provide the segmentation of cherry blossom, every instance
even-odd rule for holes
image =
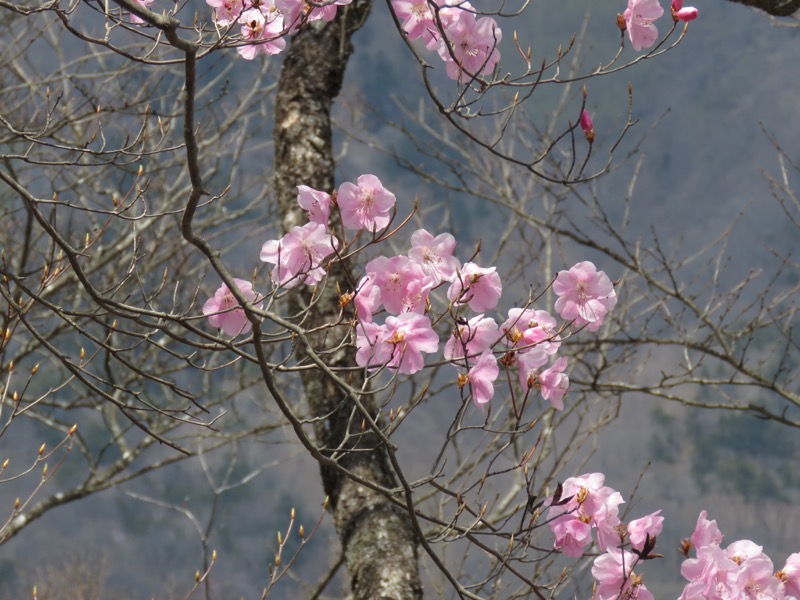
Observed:
[[[250,2],[245,2],[245,0],[206,0],[207,4],[214,9],[214,19],[217,25],[224,27],[228,26],[238,21],[246,9],[250,8]]]
[[[317,190],[305,185],[297,185],[298,194],[297,200],[300,207],[307,211],[311,222],[320,223],[327,226],[329,218],[331,206],[331,195],[325,192]]]
[[[526,390],[539,387],[539,369],[547,363],[550,358],[543,348],[535,347],[524,352],[517,353],[516,358],[518,364],[520,384],[523,390]]]
[[[500,337],[498,325],[493,319],[486,317],[481,313],[465,322],[457,324],[453,334],[447,342],[443,352],[444,358],[448,360],[456,360],[465,356],[476,356],[489,349]]]
[[[573,518],[569,515],[563,515],[550,522],[550,527],[555,539],[554,543],[554,547],[562,552],[565,556],[577,557],[582,555],[587,547],[592,543],[592,529],[591,525],[578,519]]]
[[[695,529],[690,539],[691,544],[696,548],[698,548],[712,544],[720,545],[724,537],[717,525],[716,520],[707,520],[707,511],[704,510],[700,512]]]
[[[252,328],[252,324],[248,319],[243,309],[228,287],[223,283],[216,291],[213,297],[207,300],[203,306],[203,314],[209,317],[209,323],[214,327],[220,329],[227,335],[231,337],[250,332]],[[261,308],[259,294],[254,291],[252,282],[234,278],[235,282],[241,293],[248,302],[254,304],[257,308]]]
[[[541,349],[549,355],[555,354],[560,346],[560,337],[556,334],[558,327],[556,319],[546,311],[527,308],[513,308],[508,311],[508,318],[501,327],[506,337],[507,342],[521,353],[525,353],[532,349],[531,346]]]
[[[639,558],[633,553],[616,548],[609,548],[606,552],[595,559],[592,570],[592,574],[598,584],[593,595],[593,600],[615,600],[619,598],[627,598],[641,600],[654,600],[654,596],[645,587],[641,576],[636,575],[633,570]]]
[[[284,28],[283,23],[283,16],[278,12],[269,12],[269,19],[258,9],[254,8],[244,11],[239,20],[242,25],[242,39],[253,43],[237,47],[237,51],[245,60],[251,60],[261,53],[272,55],[280,53],[286,47],[286,41],[282,36]]]
[[[547,401],[549,401],[556,410],[563,411],[563,397],[567,390],[569,385],[569,378],[563,372],[567,365],[567,357],[560,357],[556,361],[550,368],[542,372],[539,378],[539,383],[542,397]]]
[[[800,553],[794,553],[788,557],[785,566],[775,575],[784,582],[786,595],[800,598]]]
[[[280,240],[271,240],[264,243],[260,256],[262,261],[276,265],[272,272],[272,278],[278,285],[288,288],[296,287],[302,283],[313,285],[321,281],[325,274],[324,269],[320,266],[323,260],[334,252],[338,245],[338,241],[327,232],[325,225],[311,222],[305,225],[295,227]]]
[[[471,309],[476,312],[482,312],[495,308],[502,293],[502,285],[499,276],[496,272],[496,267],[482,268],[474,263],[468,262],[457,273],[452,282],[447,294],[448,299],[457,305],[468,304]]]
[[[385,188],[376,176],[369,174],[358,176],[357,184],[349,182],[344,183],[338,188],[337,201],[341,214],[342,222],[345,227],[356,230],[365,229],[370,232],[380,230],[386,227],[391,219],[391,213],[396,201],[395,195]]]
[[[623,15],[629,37],[634,50],[639,51],[653,46],[658,38],[658,32],[653,22],[663,15],[663,9],[657,0],[628,0],[628,6]]]
[[[489,351],[485,351],[477,360],[473,366],[469,370],[466,378],[470,385],[472,392],[472,398],[475,405],[479,407],[489,402],[494,394],[494,381],[498,378],[499,370],[496,357]]]
[[[417,313],[404,313],[396,317],[388,316],[384,325],[373,323],[361,323],[356,327],[357,335],[356,344],[357,350],[356,361],[359,366],[375,367],[384,365],[398,369],[400,373],[411,374],[415,373],[424,367],[423,353],[433,353],[437,351],[439,339],[436,333],[432,328],[430,319]]]
[[[555,304],[556,311],[566,320],[574,320],[576,325],[586,324],[586,328],[590,331],[596,331],[602,324],[606,314],[616,305],[617,299],[613,285],[609,277],[603,271],[597,271],[593,263],[586,261],[575,264],[569,271],[560,271],[553,284],[553,290],[558,297]]]
[[[456,245],[456,241],[453,235],[448,233],[443,233],[435,237],[423,228],[411,235],[411,248],[408,253],[409,258],[421,266],[426,273],[435,280],[436,285],[444,280],[451,280],[460,266],[460,262],[453,254]]]
[[[379,288],[381,295],[381,301],[388,312],[396,314],[408,311],[422,312],[425,308],[425,303],[433,283],[419,264],[404,256],[397,256],[390,258],[380,256],[367,263],[366,270],[372,284]]]
[[[454,80],[467,79],[480,74],[490,74],[495,68],[500,59],[500,53],[497,47],[502,38],[502,33],[493,18],[487,17],[476,18],[474,14],[466,11],[462,11],[462,17],[454,24],[446,30],[447,44],[441,44],[438,49],[439,56],[444,61],[447,75]]]
[[[662,532],[664,518],[659,516],[660,510],[649,515],[632,521],[627,526],[627,530],[629,539],[633,548],[641,551],[644,547],[648,535],[652,540]]]

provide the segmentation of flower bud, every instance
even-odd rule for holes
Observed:
[[[699,13],[698,9],[694,7],[686,7],[682,8],[674,13],[674,17],[676,21],[688,22],[693,20],[697,18]]]
[[[671,5],[673,12],[676,12],[682,9],[683,5],[683,0],[672,0]]]
[[[595,138],[595,134],[594,127],[591,117],[587,110],[584,109],[581,114],[580,119],[580,126],[583,131],[588,142],[592,144]]]

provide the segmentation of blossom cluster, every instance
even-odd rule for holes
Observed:
[[[455,255],[456,239],[447,232],[435,236],[422,228],[411,235],[411,247],[405,255],[378,256],[366,263],[363,274],[354,290],[342,296],[342,306],[353,305],[357,364],[369,369],[387,368],[403,374],[413,374],[425,367],[425,356],[439,352],[442,343],[429,314],[451,315],[453,325],[442,351],[443,359],[458,368],[458,385],[469,390],[474,404],[481,406],[491,401],[500,368],[513,369],[525,393],[537,391],[558,410],[563,410],[563,398],[569,386],[566,356],[556,356],[562,343],[562,333],[570,326],[596,332],[618,300],[611,279],[589,262],[581,262],[557,274],[551,287],[556,296],[555,309],[565,322],[560,324],[548,311],[529,306],[509,308],[502,323],[486,313],[497,309],[504,288],[496,266],[482,266],[474,262],[461,262]],[[277,289],[319,284],[323,279],[328,265],[340,248],[349,247],[346,239],[341,241],[328,229],[332,211],[336,209],[345,230],[371,233],[377,242],[393,220],[396,198],[375,175],[364,174],[354,182],[343,183],[333,194],[298,185],[298,203],[307,213],[309,222],[263,244],[260,259],[271,265],[271,278]],[[212,325],[232,336],[248,332],[250,323],[226,286],[222,286],[203,308]],[[236,280],[243,296],[251,303],[261,302],[250,283]],[[435,312],[432,292],[441,287],[447,302]]]
[[[723,551],[721,544],[724,537],[713,520],[707,520],[707,511],[701,511],[691,538],[683,541],[682,548],[686,556],[693,547],[695,551],[695,557],[686,559],[682,564],[681,573],[688,581],[679,600],[691,600],[701,598],[760,598],[774,600],[800,600],[800,553],[790,554],[783,568],[776,572],[770,558],[763,552],[763,548],[750,540],[741,540],[731,543]]]
[[[620,493],[606,485],[603,473],[593,473],[567,479],[559,487],[555,495],[547,500],[549,526],[555,539],[553,547],[568,556],[579,557],[595,542],[601,553],[594,560],[592,571],[595,582],[592,600],[609,600],[619,598],[636,598],[640,600],[653,600],[654,596],[645,586],[643,576],[633,571],[642,561],[660,557],[653,553],[658,535],[662,532],[664,519],[658,511],[624,524],[619,517],[619,506],[625,502]],[[737,541],[722,549],[723,536],[715,521],[708,520],[706,511],[701,511],[691,538],[683,541],[682,550],[687,558],[692,547],[697,557],[684,560],[680,573],[689,581],[678,600],[715,600],[757,598],[776,600],[800,600],[800,553],[792,554],[782,569],[775,572],[771,561],[763,552],[763,548],[748,540]]]
[[[628,7],[618,19],[619,26],[626,30],[634,50],[638,51],[652,47],[658,38],[658,31],[653,22],[663,16],[664,10],[658,0],[628,0]],[[674,21],[688,22],[696,19],[699,13],[698,9],[694,7],[683,7],[683,0],[672,0],[671,10]]]
[[[402,27],[409,40],[421,39],[429,50],[434,50],[444,62],[447,75],[454,80],[467,80],[481,74],[486,75],[492,73],[500,59],[499,44],[502,38],[502,32],[494,19],[490,17],[478,17],[475,10],[470,3],[462,0],[392,0],[391,4],[396,16],[402,23]]]

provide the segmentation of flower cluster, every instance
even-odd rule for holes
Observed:
[[[618,20],[620,27],[626,29],[633,48],[638,51],[652,47],[658,38],[658,32],[654,22],[662,16],[664,11],[658,0],[628,0],[628,7]],[[687,22],[696,19],[700,11],[693,7],[683,7],[683,0],[672,0],[672,16],[675,21]]]
[[[563,410],[563,399],[568,389],[567,357],[556,356],[562,343],[562,332],[570,326],[596,331],[617,301],[612,281],[591,263],[582,262],[558,274],[551,287],[558,298],[554,306],[566,323],[559,323],[549,312],[529,306],[510,308],[502,324],[486,313],[497,309],[504,286],[495,266],[484,267],[474,262],[462,263],[454,254],[457,240],[447,232],[435,236],[422,228],[411,235],[411,246],[406,255],[377,256],[365,264],[365,272],[353,291],[342,296],[342,306],[352,305],[354,311],[356,360],[359,365],[370,369],[387,368],[411,375],[426,366],[424,356],[438,352],[441,344],[429,314],[449,314],[453,320],[451,334],[444,345],[443,358],[458,368],[457,385],[468,390],[477,406],[488,404],[495,392],[494,384],[502,368],[514,369],[525,394],[537,392],[556,409]],[[354,241],[340,240],[328,229],[331,212],[337,211],[344,229],[370,232],[376,244],[393,220],[396,198],[375,175],[366,174],[342,184],[334,194],[298,185],[297,204],[307,212],[309,223],[295,227],[281,238],[263,243],[260,259],[272,265],[271,278],[277,289],[317,284],[324,279],[329,259],[342,247],[349,248]],[[213,325],[233,336],[250,331],[250,323],[225,285],[203,309]],[[250,284],[236,279],[242,293],[251,302],[260,301]],[[431,292],[441,287],[447,302],[436,312]]]
[[[500,59],[500,53],[497,48],[502,38],[502,32],[494,19],[490,17],[477,17],[474,9],[468,1],[456,0],[392,0],[392,7],[406,34],[410,40],[421,39],[429,50],[435,50],[440,58],[444,61],[447,74],[452,80],[468,80],[478,75],[486,75],[493,72]]]
[[[206,0],[207,4],[213,8],[215,24],[220,27],[228,27],[234,24],[240,24],[242,44],[236,50],[244,59],[251,60],[260,54],[276,55],[286,48],[286,35],[295,33],[303,23],[318,20],[330,21],[335,18],[338,6],[349,4],[353,0],[335,0],[322,6],[314,6],[302,0]]]
[[[707,511],[701,511],[691,538],[683,541],[682,549],[687,557],[691,548],[695,548],[695,558],[686,558],[681,568],[681,574],[689,581],[678,600],[692,600],[700,598],[761,598],[775,600],[800,600],[800,552],[789,556],[784,567],[775,573],[771,559],[763,552],[762,547],[749,540],[741,540],[730,544],[723,551],[721,544],[724,537],[713,520],[707,520]]]
[[[592,573],[596,581],[592,600],[610,600],[618,598],[636,598],[640,600],[653,600],[653,596],[644,585],[642,576],[633,571],[641,561],[659,557],[653,551],[664,520],[659,511],[624,524],[619,519],[619,505],[625,502],[618,492],[604,485],[606,479],[602,473],[593,473],[567,479],[559,487],[555,495],[547,500],[549,525],[555,538],[554,547],[567,556],[581,556],[593,542],[592,532],[596,532],[596,544],[601,553],[594,561]],[[686,558],[680,572],[689,582],[678,600],[757,598],[776,600],[800,600],[800,553],[792,554],[782,569],[775,572],[771,561],[763,552],[762,547],[749,540],[737,541],[722,549],[723,536],[715,521],[708,520],[706,511],[701,511],[693,535],[682,543],[682,550]],[[695,548],[696,558],[688,558],[690,548]]]

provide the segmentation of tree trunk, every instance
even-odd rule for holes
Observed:
[[[275,189],[285,230],[306,223],[306,216],[297,204],[297,185],[303,184],[329,192],[333,190],[335,166],[330,115],[332,103],[340,90],[347,62],[352,50],[351,37],[367,17],[372,0],[356,0],[353,4],[340,8],[337,18],[328,24],[318,21],[310,24],[293,38],[284,60],[277,93],[274,137],[275,143]],[[420,599],[421,591],[417,560],[417,544],[408,516],[379,493],[357,484],[337,471],[322,466],[322,479],[350,575],[354,599]],[[339,464],[362,477],[386,487],[397,485],[384,448],[371,432],[362,432],[362,421],[341,389],[317,368],[302,371],[303,386],[311,414],[320,419],[315,426],[316,442],[325,455],[338,457]],[[336,283],[344,290],[351,287],[346,265],[338,264],[329,269],[328,283],[319,291],[304,326],[309,329],[336,322],[341,311]],[[334,350],[350,333],[349,325],[343,324],[311,337],[314,346],[332,368],[355,367],[355,353],[351,347]],[[289,297],[289,312],[296,314],[310,305],[310,293],[304,285]],[[372,397],[364,396],[363,403],[374,416],[377,412]],[[354,369],[351,381],[357,389],[363,382],[363,377]]]
[[[730,1],[747,5],[760,9],[774,16],[778,16],[782,17],[789,16],[800,10],[800,0],[730,0]]]

